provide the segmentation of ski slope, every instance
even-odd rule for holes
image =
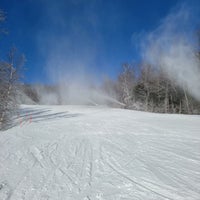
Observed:
[[[19,125],[12,128],[4,132],[0,132],[0,200],[96,200],[191,200],[200,200],[200,116],[196,116],[167,114],[156,114],[94,106],[27,106],[23,105],[17,120]]]

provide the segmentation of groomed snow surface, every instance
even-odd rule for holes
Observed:
[[[200,116],[165,114],[156,114],[94,106],[27,106],[23,105],[17,119],[20,124],[4,132],[0,132],[0,200],[112,200],[163,200],[167,199],[172,200],[200,200]]]

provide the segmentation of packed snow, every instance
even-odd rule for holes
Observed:
[[[157,114],[110,108],[99,106],[27,106],[23,105],[17,118],[18,125],[6,131],[0,133],[0,200],[66,200],[70,199],[79,200],[159,200],[165,199],[172,200],[196,200],[200,199],[200,116],[194,115]]]

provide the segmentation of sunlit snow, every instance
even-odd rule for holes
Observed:
[[[0,199],[3,200],[63,200],[67,199],[82,200],[103,200],[132,199],[142,200],[149,199],[154,200],[158,199],[183,200],[187,199],[194,200],[200,199],[200,116],[165,114],[156,114],[94,106],[22,106],[21,111],[17,119],[18,125],[0,134]]]

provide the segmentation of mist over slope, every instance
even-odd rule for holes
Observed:
[[[200,14],[200,10],[191,3],[186,2],[179,5],[172,9],[170,13],[163,19],[161,21],[160,25],[154,30],[149,32],[143,35],[141,45],[141,55],[146,62],[150,64],[156,68],[161,68],[173,82],[177,84],[181,87],[189,92],[195,98],[200,101],[200,72],[199,49],[199,35],[198,31],[200,27],[199,21],[198,21]]]
[[[199,25],[198,21],[200,14],[199,10],[193,5],[188,2],[184,2],[176,5],[168,14],[165,18],[163,18],[155,29],[145,32],[134,40],[134,46],[138,46],[138,55],[141,59],[138,63],[144,63],[151,66],[155,71],[160,70],[164,74],[164,78],[172,81],[173,87],[180,87],[184,91],[175,93],[187,93],[200,102],[200,61],[198,56],[199,48],[199,36],[197,32]],[[54,103],[69,104],[73,103],[78,104],[87,104],[95,99],[93,104],[104,103],[105,96],[127,104],[120,99],[119,95],[126,96],[127,91],[119,91],[124,94],[116,94],[116,90],[106,94],[101,91],[96,85],[102,84],[102,73],[95,72],[92,68],[96,65],[95,60],[98,56],[98,49],[94,42],[82,25],[80,21],[70,24],[72,31],[68,35],[57,38],[50,34],[46,36],[40,51],[44,54],[45,52],[46,64],[45,68],[48,79],[57,85],[58,98],[53,94],[47,93],[41,94],[42,103]],[[55,13],[55,17],[54,21],[59,23],[64,22],[61,26],[66,27],[64,13]],[[73,48],[73,43],[77,37],[77,28],[81,34],[78,40],[80,44],[78,48]],[[38,41],[40,41],[45,31],[38,33]],[[139,65],[135,67],[135,74],[140,72]],[[46,9],[48,15],[52,15],[52,9]],[[133,92],[129,92],[131,96],[130,99],[135,99]],[[91,6],[88,10],[96,16]],[[119,76],[115,78],[114,82],[117,82],[121,72],[119,72]],[[60,8],[60,4],[55,5]],[[137,35],[137,32],[132,35]],[[70,51],[71,47],[74,50]],[[143,93],[147,92],[144,89]],[[175,97],[175,100],[180,97]],[[91,24],[92,27],[96,25]],[[133,89],[134,85],[132,85],[132,91]],[[76,33],[74,36],[72,33]]]
[[[87,12],[83,12],[79,17],[72,12],[69,18],[65,19],[65,13],[64,0],[58,3],[51,2],[49,7],[44,7],[44,13],[56,24],[62,29],[71,29],[65,34],[60,34],[53,30],[49,32],[49,28],[45,26],[43,30],[39,30],[36,35],[36,39],[39,51],[45,60],[44,67],[48,84],[39,85],[33,86],[38,96],[36,103],[41,104],[72,104],[95,105],[110,105],[132,109],[143,110],[152,112],[181,113],[195,114],[200,113],[200,101],[199,96],[200,92],[200,76],[199,37],[198,33],[199,25],[199,9],[189,2],[180,2],[162,19],[154,27],[149,30],[144,30],[141,34],[137,32],[133,34],[132,40],[133,46],[132,48],[139,47],[136,55],[132,55],[133,61],[121,60],[122,68],[117,67],[112,69],[116,76],[111,78],[108,74],[109,69],[113,67],[111,63],[106,63],[107,69],[98,59],[101,54],[102,33],[98,31],[98,14],[94,12],[98,4],[94,3],[90,6],[85,8]],[[85,23],[96,31],[91,33],[84,27]],[[98,35],[100,39],[97,41],[92,40],[94,35]],[[102,76],[108,77],[109,81],[106,84]],[[83,2],[73,3],[73,6],[77,5],[81,6]],[[83,16],[83,21],[79,19]]]

